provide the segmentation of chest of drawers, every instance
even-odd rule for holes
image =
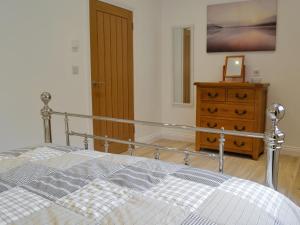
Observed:
[[[223,127],[228,130],[246,131],[253,132],[265,132],[265,115],[268,84],[238,83],[195,83],[197,90],[196,117],[196,125],[201,127],[218,128],[222,128]],[[250,138],[241,137],[226,135],[225,151],[251,155],[253,159],[258,159],[259,155],[264,152],[264,145],[263,141]],[[196,150],[207,149],[218,149],[219,141],[219,135],[198,132],[196,135]]]

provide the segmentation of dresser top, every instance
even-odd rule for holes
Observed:
[[[248,88],[246,87],[253,88],[266,88],[271,84],[267,83],[252,83],[246,82],[242,83],[236,82],[195,82],[194,85],[201,87],[237,87]]]

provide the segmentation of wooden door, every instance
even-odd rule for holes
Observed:
[[[92,76],[91,80],[92,84],[92,93],[93,115],[104,116],[125,119],[134,119],[133,90],[133,27],[132,12],[128,10],[105,3],[95,0],[90,0],[90,15],[91,37],[91,56]],[[100,136],[106,136],[126,140],[130,139],[134,141],[134,126],[126,124],[110,122],[93,121],[94,130],[94,134]],[[123,152],[127,150],[127,146],[113,143],[115,144],[110,144],[109,152],[118,153]],[[103,150],[103,141],[94,141],[95,150]]]

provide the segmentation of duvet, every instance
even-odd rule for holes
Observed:
[[[300,224],[300,210],[295,204],[281,194],[269,188],[250,181],[195,168],[144,158],[110,154],[70,147],[58,146],[51,145],[20,149],[0,153],[0,224],[82,224],[171,225],[184,225],[193,224],[213,225],[224,224],[229,225],[238,224],[269,225]]]

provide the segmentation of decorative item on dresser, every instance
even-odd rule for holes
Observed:
[[[266,108],[267,92],[269,84],[247,83],[228,83],[224,82],[216,83],[205,83],[195,82],[197,89],[196,124],[197,126],[220,129],[222,127],[228,130],[232,130],[250,132],[265,132],[265,112]],[[258,159],[259,155],[264,152],[264,145],[263,141],[250,138],[226,135],[225,151],[251,155],[253,159]],[[218,149],[219,141],[219,135],[211,134],[200,132],[196,132],[196,150],[207,149]]]

